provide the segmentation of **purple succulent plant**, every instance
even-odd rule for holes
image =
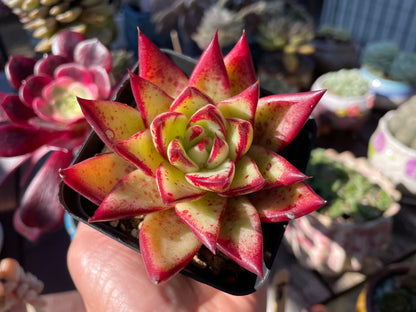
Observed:
[[[108,99],[113,91],[110,76],[112,68],[112,57],[110,52],[102,43],[95,39],[86,39],[83,35],[70,31],[64,31],[57,36],[52,46],[52,53],[46,54],[39,60],[22,56],[11,56],[5,68],[7,79],[18,92],[13,94],[0,93],[0,157],[7,158],[7,173],[0,175],[0,187],[4,186],[12,173],[24,164],[24,172],[21,176],[21,186],[26,185],[20,204],[14,214],[14,226],[19,233],[32,240],[39,238],[42,233],[55,230],[61,226],[64,213],[58,201],[58,188],[59,182],[58,169],[69,165],[77,148],[81,145],[91,128],[85,120],[76,98],[81,97],[93,100]]]

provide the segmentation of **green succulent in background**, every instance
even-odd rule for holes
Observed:
[[[364,49],[362,59],[362,64],[369,69],[373,73],[382,77],[387,77],[394,59],[400,54],[400,50],[397,44],[393,42],[387,41],[377,42],[369,43]]]
[[[416,150],[416,96],[413,96],[408,100],[400,105],[392,116],[388,121],[388,127],[392,135],[403,144],[411,148]]]
[[[322,25],[316,30],[315,37],[317,39],[328,40],[332,40],[338,42],[349,42],[351,39],[351,35],[349,31],[344,28],[339,26],[329,25]]]
[[[55,34],[62,30],[67,29],[84,34],[88,38],[98,38],[103,44],[108,45],[112,42],[116,35],[116,27],[113,18],[114,9],[112,5],[105,0],[2,0],[4,4],[11,8],[14,14],[18,16],[20,21],[25,29],[31,31],[33,37],[39,41],[35,47],[35,52],[49,52],[51,48],[51,43]]]
[[[369,83],[363,78],[359,70],[360,69],[342,69],[338,71],[329,72],[324,75],[323,86],[330,93],[340,96],[344,97],[348,97],[361,96],[367,93],[370,89]]]
[[[312,18],[306,10],[301,6],[296,5],[290,2],[279,2],[275,3],[268,3],[265,13],[261,17],[260,23],[258,28],[257,43],[264,49],[270,51],[283,51],[283,64],[288,72],[295,72],[299,65],[299,61],[297,55],[302,54],[306,55],[314,53],[314,47],[311,42],[315,35],[313,22]]]
[[[389,71],[389,75],[392,79],[402,81],[412,86],[416,86],[416,53],[402,52],[394,59],[392,63]]]
[[[349,168],[340,162],[334,161],[325,155],[324,149],[317,148],[312,151],[306,174],[313,177],[309,180],[309,184],[315,189],[318,194],[327,200],[327,204],[317,211],[333,219],[344,219],[353,221],[357,223],[375,219],[381,216],[393,201],[389,195],[378,186],[372,183],[364,176],[358,172]]]

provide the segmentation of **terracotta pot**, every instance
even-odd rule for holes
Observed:
[[[207,268],[202,268],[192,262],[181,272],[194,279],[228,293],[236,295],[245,295],[253,292],[260,288],[267,280],[275,257],[282,239],[287,223],[262,224],[264,243],[264,279],[242,268],[230,259],[217,275]],[[88,218],[92,216],[97,208],[96,206],[63,183],[60,184],[60,200],[65,210],[77,221],[85,223],[103,233],[140,253],[140,248],[137,238],[112,226],[107,222],[101,222],[87,223]],[[294,141],[283,151],[285,157],[301,170],[305,170],[316,129],[314,121],[310,119]],[[93,131],[87,139],[73,163],[77,163],[102,151],[104,144]],[[171,51],[163,50],[188,76],[197,62],[190,58]],[[134,99],[130,89],[130,81],[126,80],[113,100],[133,105]]]
[[[395,112],[396,111],[390,111],[380,118],[377,128],[370,138],[368,150],[368,157],[371,164],[382,171],[384,175],[391,179],[397,188],[407,197],[414,202],[416,202],[416,150],[413,149],[403,144],[392,135],[388,128],[388,122]]]
[[[334,220],[329,217],[318,212],[314,212],[301,218],[291,221],[285,233],[285,240],[300,263],[306,267],[313,269],[326,276],[337,276],[348,271],[360,271],[367,274],[377,269],[381,264],[378,258],[378,254],[387,248],[390,243],[392,234],[392,218],[400,209],[398,202],[400,196],[389,180],[367,162],[365,158],[355,158],[349,151],[339,154],[332,150],[327,150],[326,155],[334,161],[340,161],[345,165],[363,174],[371,182],[378,185],[396,200],[383,214],[380,218],[362,223],[358,223],[342,220]]]

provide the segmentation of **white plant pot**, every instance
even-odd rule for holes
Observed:
[[[384,175],[388,177],[403,194],[405,196],[416,197],[416,150],[413,149],[403,144],[393,136],[388,128],[388,121],[397,111],[388,111],[379,121],[377,128],[370,138],[368,152],[368,157],[371,164],[382,171]]]
[[[375,97],[374,93],[371,90],[362,96],[346,97],[342,97],[327,91],[323,96],[317,106],[313,111],[313,115],[319,127],[341,130],[359,130],[366,120],[374,103]],[[324,89],[323,83],[326,73],[317,79],[313,84],[310,90],[319,90]]]

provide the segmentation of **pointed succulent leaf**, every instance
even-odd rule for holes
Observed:
[[[195,235],[188,227],[176,214],[175,209],[167,209],[146,215],[144,219],[140,230],[139,237],[140,246],[146,270],[150,279],[157,284],[164,282],[181,270],[191,261],[202,245],[202,244]]]
[[[168,163],[164,161],[159,167],[156,173],[156,177],[161,197],[163,202],[167,205],[172,205],[181,202],[196,199],[204,195],[207,192],[193,186],[186,181],[184,173]]]
[[[177,66],[164,54],[141,32],[139,32],[138,39],[138,57],[140,61],[139,70],[139,76],[149,81],[163,89],[171,97],[176,98],[188,84],[188,79],[178,66]]]
[[[181,142],[177,139],[173,139],[170,143],[167,150],[167,156],[170,163],[178,169],[186,173],[195,171],[199,169],[198,165],[189,157]]]
[[[189,85],[197,88],[214,100],[214,102],[218,102],[231,96],[231,88],[230,83],[224,63],[218,40],[218,34],[216,33],[214,37],[202,54],[189,79]]]
[[[66,184],[98,206],[110,192],[119,180],[137,168],[131,163],[127,162],[117,155],[113,153],[107,153],[98,155],[75,164],[67,168],[58,170],[61,178]],[[106,167],[106,171],[102,169]]]
[[[26,78],[33,74],[34,67],[36,63],[36,59],[30,58],[23,56],[11,56],[5,67],[5,73],[7,78],[11,85],[15,90],[19,90],[22,83]]]
[[[117,183],[100,205],[92,217],[88,220],[89,222],[100,221],[107,221],[132,217],[168,208],[161,200],[155,178],[146,174],[146,173],[139,168],[129,173]]]
[[[265,97],[260,99],[257,108],[254,129],[254,139],[257,144],[274,151],[278,152],[292,141],[304,125],[308,119],[310,114],[323,95],[325,90],[314,91],[292,94],[282,94]]]
[[[220,195],[230,197],[242,195],[255,192],[263,188],[266,183],[266,181],[262,176],[255,162],[248,156],[244,156],[241,160],[236,163],[235,168],[235,174],[232,182],[228,190],[227,190]]]
[[[263,190],[249,195],[251,201],[255,204],[262,222],[271,223],[288,221],[305,215],[314,211],[323,205],[326,202],[314,192],[306,183],[301,181],[291,185],[287,186],[276,187],[271,189]]]
[[[159,154],[154,146],[152,139],[151,134],[149,129],[145,129],[138,132],[134,135],[129,138],[120,142],[116,145],[116,149],[119,154],[140,168],[149,175],[155,175],[156,171],[159,166],[165,159]]]
[[[193,201],[176,204],[175,208],[177,214],[188,226],[205,246],[214,254],[216,253],[216,243],[220,228],[220,221],[227,205],[227,199],[219,196],[212,192],[208,192],[202,197]]]
[[[99,66],[104,68],[108,74],[112,69],[112,56],[109,50],[96,38],[91,38],[80,42],[75,46],[74,53],[74,58],[75,62],[84,66],[87,68],[94,66]]]
[[[21,87],[19,91],[19,95],[24,104],[28,106],[28,107],[32,107],[34,99],[38,97],[42,97],[42,89],[53,81],[52,77],[47,76],[43,76],[39,75],[40,76],[30,76],[23,82]]]
[[[53,78],[54,76],[54,72],[57,67],[63,64],[68,62],[68,59],[66,57],[59,55],[49,54],[45,54],[41,59],[36,62],[34,69],[34,74],[37,75],[42,75],[47,76]]]
[[[0,126],[0,157],[10,157],[17,156],[33,152],[35,150],[45,144],[51,141],[55,138],[55,131],[44,129],[25,127],[24,128],[16,125],[10,124],[7,124]]]
[[[249,122],[254,126],[254,121],[255,117],[256,109],[259,97],[259,85],[258,81],[252,85],[242,92],[233,97],[220,101],[216,105],[219,109],[225,118],[237,118],[245,120]]]
[[[169,144],[173,139],[178,138],[183,138],[188,120],[184,114],[172,112],[168,112],[158,115],[153,121],[150,126],[150,128],[154,144],[156,148],[163,157],[167,158],[167,149]]]
[[[250,122],[235,118],[227,118],[227,125],[228,123],[227,130],[228,134],[227,141],[229,148],[229,152],[230,158],[234,161],[238,161],[246,154],[250,147],[252,143],[253,139],[253,128]]]
[[[254,66],[250,50],[245,33],[241,37],[230,52],[224,57],[224,61],[225,65],[232,89],[230,93],[235,96],[256,82],[256,76]]]
[[[217,248],[231,259],[244,268],[262,278],[263,276],[263,238],[260,220],[255,207],[250,202],[245,196],[228,199],[228,205],[222,218],[220,232],[217,242]]]
[[[209,104],[196,111],[189,120],[189,125],[191,126],[195,125],[199,125],[214,134],[214,133],[220,135],[224,138],[226,138],[227,132],[226,125],[226,121],[217,107],[211,104]]]
[[[51,231],[56,230],[62,225],[64,212],[60,205],[58,197],[59,181],[58,169],[69,165],[73,158],[72,152],[54,151],[48,158],[44,164],[36,174],[25,192],[18,210],[21,221],[27,226],[41,229],[43,231]]]
[[[63,56],[67,58],[71,61],[73,60],[74,50],[77,44],[85,40],[85,36],[80,33],[68,30],[64,30],[59,33],[54,39],[52,43],[51,50],[53,54]]]
[[[235,166],[234,162],[230,160],[224,162],[216,168],[203,170],[197,172],[185,174],[186,181],[198,188],[209,191],[218,192],[227,190],[230,186],[234,177],[235,170]]]
[[[141,130],[145,128],[139,111],[125,104],[111,101],[97,101],[77,98],[86,119],[93,128],[104,143],[110,148],[114,148],[114,144],[126,139]]]
[[[221,138],[216,134],[215,133],[215,137],[212,146],[211,152],[206,162],[206,166],[208,169],[212,169],[216,167],[221,164],[224,160],[226,160],[229,154],[229,148],[227,142]]]
[[[206,95],[197,89],[193,87],[186,87],[183,91],[173,102],[170,107],[170,112],[177,112],[181,113],[185,115],[189,118],[197,111],[203,107],[208,104],[214,104],[212,100]]]
[[[305,175],[295,167],[288,161],[283,157],[261,146],[257,145],[252,145],[248,153],[248,154],[256,163],[262,175],[267,181],[265,188],[287,185],[290,185],[300,181],[304,180],[308,177]]]
[[[29,121],[37,117],[33,110],[22,103],[18,95],[9,94],[1,103],[2,109],[6,113],[9,120],[16,124],[24,126],[25,125],[29,125]]]
[[[146,127],[149,127],[154,118],[160,114],[166,112],[168,112],[173,99],[168,95],[160,88],[152,83],[137,75],[129,71],[131,87],[138,109],[141,113]]]

